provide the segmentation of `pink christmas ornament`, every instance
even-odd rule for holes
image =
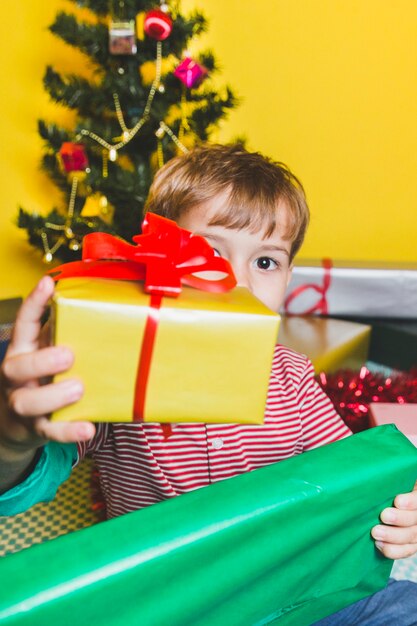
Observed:
[[[208,73],[207,69],[203,66],[199,64],[190,57],[185,57],[182,62],[178,65],[174,71],[174,75],[188,88],[192,88],[198,86],[204,79]]]

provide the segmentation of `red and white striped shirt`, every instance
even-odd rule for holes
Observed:
[[[314,379],[314,371],[309,359],[278,344],[275,350],[268,392],[264,425],[182,423],[172,424],[172,433],[167,439],[159,423],[99,423],[94,438],[86,444],[79,444],[79,458],[88,453],[92,455],[99,470],[100,480],[109,518],[129,512],[216,482],[293,456],[302,452],[340,439],[350,434],[350,430],[337,414],[331,402]]]

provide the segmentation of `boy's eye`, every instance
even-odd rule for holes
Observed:
[[[214,252],[214,256],[219,257],[221,257],[221,254],[217,249],[213,248]]]
[[[257,268],[263,270],[272,270],[277,268],[278,266],[277,262],[272,259],[273,258],[265,257],[261,257],[257,259],[256,259],[255,263]]]

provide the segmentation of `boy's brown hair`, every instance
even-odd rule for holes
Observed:
[[[284,203],[287,210],[287,231],[284,237],[292,242],[291,249],[291,261],[298,251],[303,241],[309,220],[309,211],[302,185],[283,163],[275,162],[259,153],[250,153],[240,145],[211,145],[197,147],[183,155],[175,157],[166,163],[157,173],[151,186],[145,209],[176,221],[191,209],[208,202],[220,194],[227,194],[226,209],[211,220],[210,224],[235,229],[248,229],[255,232],[263,229],[265,238],[272,234],[277,224],[280,210]]]

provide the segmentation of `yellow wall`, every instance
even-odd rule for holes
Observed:
[[[0,214],[0,298],[26,295],[46,268],[41,259],[41,254],[26,243],[26,233],[14,226],[19,205],[28,210],[42,212],[61,202],[56,188],[39,168],[42,151],[42,143],[37,132],[37,119],[43,118],[69,124],[70,114],[52,105],[43,89],[42,80],[46,65],[55,63],[66,71],[71,71],[74,58],[80,64],[81,55],[73,52],[68,56],[68,48],[51,35],[47,29],[59,9],[67,8],[69,4],[59,0],[49,0],[43,4],[31,0],[22,0],[7,7],[7,19],[0,20],[0,99],[1,105],[0,128],[1,145],[0,156],[0,175],[1,189]]]
[[[287,163],[304,182],[313,213],[312,226],[300,256],[305,257],[331,256],[337,259],[416,261],[417,210],[413,186],[416,166],[417,126],[417,3],[413,0],[277,0],[269,3],[257,3],[252,0],[183,0],[183,8],[202,6],[210,19],[210,28],[203,45],[213,48],[222,66],[222,77],[237,90],[244,102],[224,126],[218,138],[222,141],[245,134],[250,148],[259,150]],[[31,210],[49,209],[56,198],[56,190],[38,169],[42,146],[36,132],[36,118],[63,115],[48,103],[41,82],[45,65],[53,61],[59,68],[71,66],[75,55],[45,31],[58,9],[68,6],[63,0],[49,0],[45,3],[22,0],[18,3],[9,3],[7,19],[0,25],[2,113],[0,124],[2,142],[0,175],[2,186],[0,221],[0,297],[24,294],[44,269],[38,252],[32,252],[24,241],[24,235],[11,223],[19,203]]]

